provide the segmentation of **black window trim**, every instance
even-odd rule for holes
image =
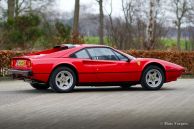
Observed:
[[[101,61],[99,60],[92,59],[92,57],[89,52],[88,49],[99,48],[105,48],[109,49],[113,52],[117,59],[118,60],[105,60],[108,61],[124,61],[122,60],[117,56],[115,52],[116,52],[120,54],[130,60],[133,60],[123,54],[117,51],[110,47],[106,47],[105,45],[105,47],[101,46],[93,47],[94,46],[90,47],[91,46],[87,47],[86,47],[79,50],[73,53],[68,57],[73,58],[72,55],[73,55],[83,50],[85,50],[89,57],[89,59],[97,61]],[[87,59],[85,58],[76,58],[79,59]]]
[[[128,59],[131,60],[129,58],[121,53],[120,53],[109,47],[105,47],[101,46],[99,47],[86,47],[86,51],[87,51],[91,59],[91,60],[95,60],[96,59],[92,59],[92,57],[89,52],[88,49],[99,48],[106,48],[111,50],[115,56],[116,56],[117,60],[104,60],[107,61],[123,61],[121,60],[120,60],[118,56],[117,56],[115,52],[116,52],[122,55]],[[101,60],[97,60],[95,61],[99,61]]]
[[[118,53],[129,60],[132,60],[130,58],[117,51],[115,51],[115,50],[111,48],[113,52],[117,57],[120,61],[124,61],[120,59],[116,54],[117,53]]]
[[[89,53],[86,48],[83,48],[75,52],[68,56],[71,58],[73,58],[75,57],[71,57],[74,55],[79,52],[83,50],[85,50],[89,58],[88,59],[91,59],[91,55]],[[77,59],[86,59],[88,58],[75,58]]]

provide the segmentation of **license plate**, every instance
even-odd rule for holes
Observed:
[[[25,66],[26,65],[26,61],[24,60],[17,60],[16,65],[16,66],[21,67]]]

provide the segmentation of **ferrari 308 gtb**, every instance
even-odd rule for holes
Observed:
[[[56,92],[69,92],[73,90],[75,86],[119,86],[122,88],[127,88],[133,85],[141,84],[144,89],[149,90],[159,90],[163,85],[165,83],[177,80],[181,75],[184,71],[184,68],[176,64],[168,62],[163,60],[148,58],[136,58],[132,56],[110,47],[101,45],[61,45],[55,47],[51,49],[20,57],[16,57],[12,59],[10,72],[14,78],[27,80],[35,89],[42,90],[47,89],[50,87]]]

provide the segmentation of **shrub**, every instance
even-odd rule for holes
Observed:
[[[55,24],[55,26],[57,30],[58,34],[56,35],[60,38],[61,42],[65,40],[66,38],[67,40],[70,39],[71,33],[71,27],[69,25],[65,25],[61,22],[57,21]]]
[[[136,57],[151,58],[156,58],[161,59],[175,63],[180,65],[186,68],[186,74],[193,74],[194,76],[194,52],[185,52],[167,51],[146,51],[130,50],[126,50],[128,51],[123,51],[125,52]],[[11,58],[22,55],[24,55],[31,52],[19,51],[0,51],[0,76],[5,76],[7,72],[7,69],[10,68],[10,64]]]
[[[26,54],[27,52],[12,51],[11,51],[5,50],[7,51],[0,51],[0,76],[5,76],[7,73],[7,69],[11,67],[10,66],[11,58],[22,55]]]
[[[29,15],[25,15],[19,16],[14,19],[9,19],[9,20],[4,22],[3,25],[4,23],[2,34],[2,38],[4,46],[4,47],[8,49],[16,47],[16,46],[21,48],[26,49],[34,45],[32,43],[34,42],[43,35],[43,32],[41,27],[40,29],[41,21],[41,20],[39,16],[32,14],[27,14]]]

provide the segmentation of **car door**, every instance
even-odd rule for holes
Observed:
[[[125,57],[125,60],[120,60],[118,56],[116,55],[116,51],[113,50],[109,48],[103,47],[97,47],[95,48],[88,48],[87,50],[90,55],[92,58],[92,60],[95,60],[98,67],[97,66],[96,72],[97,70],[96,74],[98,79],[98,82],[126,82],[130,80],[130,73],[129,75],[130,64],[127,57]],[[118,52],[117,54],[119,54]]]
[[[96,62],[95,60],[91,60],[91,59],[88,53],[85,49],[83,49],[81,50],[76,52],[69,57],[73,58],[77,58],[76,59],[73,63],[76,67],[78,71],[79,83],[90,83],[95,82],[97,81],[97,77],[96,72],[98,65],[94,62]]]

